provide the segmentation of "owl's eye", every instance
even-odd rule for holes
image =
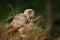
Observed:
[[[32,13],[32,11],[28,11],[29,15],[33,14]]]

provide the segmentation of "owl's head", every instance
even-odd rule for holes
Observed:
[[[27,9],[24,11],[24,15],[29,16],[35,15],[34,14],[34,10],[32,9]]]

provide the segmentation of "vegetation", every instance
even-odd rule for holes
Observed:
[[[60,40],[60,31],[59,30],[60,30],[60,10],[59,9],[60,9],[60,0],[31,0],[29,1],[29,0],[0,0],[0,40]],[[25,29],[23,30],[23,33],[21,34],[19,32],[12,32],[8,34],[5,34],[5,31],[6,29],[9,25],[13,19],[13,18],[16,14],[23,12],[25,9],[30,9],[30,8],[32,9],[35,10],[35,19],[36,19],[35,23],[28,24],[31,26],[30,29],[29,29],[29,27],[27,28],[27,30]],[[31,25],[31,24],[33,24]],[[29,29],[29,30],[28,29]]]

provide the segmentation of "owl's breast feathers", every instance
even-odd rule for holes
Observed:
[[[13,29],[11,30],[15,30],[19,28],[24,26],[30,22],[30,20],[29,22],[30,18],[27,18],[23,13],[21,14],[17,14],[14,18],[10,25],[7,29],[8,30]]]

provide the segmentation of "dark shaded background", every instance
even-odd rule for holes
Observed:
[[[42,18],[46,18],[47,16],[46,17],[47,13],[46,15],[47,11],[46,13],[47,3],[49,1],[45,0],[0,0],[0,21],[3,21],[10,16],[12,16],[13,14],[11,8],[10,9],[9,4],[12,5],[14,13],[14,15],[21,12],[22,12],[26,9],[30,9],[30,8],[34,10],[35,10],[35,12],[36,14],[34,15],[38,16],[39,15],[44,17]],[[60,34],[60,0],[51,0],[51,6],[52,16],[51,14],[53,21],[53,26],[51,30],[52,30],[51,33],[53,36],[59,36]]]

